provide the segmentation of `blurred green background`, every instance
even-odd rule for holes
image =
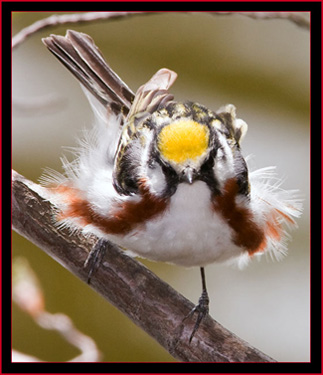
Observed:
[[[177,100],[194,100],[214,110],[229,102],[236,106],[238,115],[248,123],[249,131],[242,145],[244,156],[252,154],[251,169],[276,165],[279,175],[285,178],[284,188],[299,189],[304,202],[304,211],[297,230],[292,233],[288,256],[282,262],[273,262],[263,257],[260,262],[255,261],[243,271],[222,265],[211,265],[206,268],[208,288],[211,300],[210,314],[224,326],[254,346],[279,361],[309,361],[310,296],[309,269],[309,120],[310,32],[286,20],[254,20],[240,15],[216,16],[201,13],[193,15],[173,13],[134,17],[120,20],[51,28],[34,35],[14,51],[12,60],[13,70],[13,168],[35,182],[46,166],[61,171],[60,160],[63,146],[75,146],[84,128],[91,126],[92,116],[90,108],[76,80],[47,50],[40,40],[51,33],[64,34],[68,27],[91,35],[111,66],[134,91],[151,77],[159,68],[166,67],[176,71],[179,77],[171,91]],[[104,356],[103,361],[170,361],[174,360],[163,348],[107,302],[36,247],[13,232],[13,256],[22,255],[26,257],[37,274],[45,291],[46,307],[51,312],[63,312],[70,316],[80,330],[94,339]],[[13,305],[13,347],[27,354],[35,355],[46,361],[65,361],[77,354],[76,350],[64,342],[57,334],[41,330],[30,318]],[[149,268],[196,304],[201,288],[198,268],[187,269],[160,263],[144,262]],[[13,35],[32,22],[52,15],[48,13],[13,13]],[[31,107],[39,100],[45,99],[54,94],[56,105],[41,109]]]

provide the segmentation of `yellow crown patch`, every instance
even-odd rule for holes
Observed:
[[[203,125],[195,121],[183,119],[165,126],[161,131],[158,137],[158,147],[162,157],[172,162],[181,163],[187,160],[195,160],[204,154],[207,150],[209,142],[209,131],[206,125]]]

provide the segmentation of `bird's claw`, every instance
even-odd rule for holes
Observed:
[[[183,322],[187,319],[191,318],[194,314],[197,311],[198,315],[192,332],[189,339],[190,344],[192,340],[200,325],[202,321],[209,312],[209,298],[207,293],[205,289],[202,293],[201,297],[199,299],[198,303],[189,313],[183,320]]]
[[[99,239],[98,241],[92,249],[89,254],[84,264],[84,268],[88,269],[87,282],[89,285],[91,280],[93,273],[97,270],[101,263],[106,253],[107,245],[107,241],[103,239]]]

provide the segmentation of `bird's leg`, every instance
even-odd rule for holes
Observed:
[[[88,272],[87,283],[90,284],[91,278],[94,272],[97,270],[101,263],[106,253],[107,248],[109,244],[108,240],[103,239],[99,239],[95,245],[91,250],[84,264],[84,268],[88,268]]]
[[[189,342],[191,342],[200,325],[200,324],[207,314],[208,314],[209,310],[209,297],[207,291],[206,285],[206,281],[204,267],[200,267],[201,276],[202,282],[202,293],[199,299],[198,303],[183,320],[183,321],[191,317],[196,311],[198,314],[197,319],[189,340]]]

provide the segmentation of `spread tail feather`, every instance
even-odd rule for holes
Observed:
[[[52,35],[42,40],[45,45],[72,73],[95,98],[105,107],[110,106],[116,113],[121,111],[126,115],[129,111],[132,102],[134,98],[134,94],[131,90],[109,66],[98,48],[90,37],[84,33],[68,30],[65,37],[56,35]]]

